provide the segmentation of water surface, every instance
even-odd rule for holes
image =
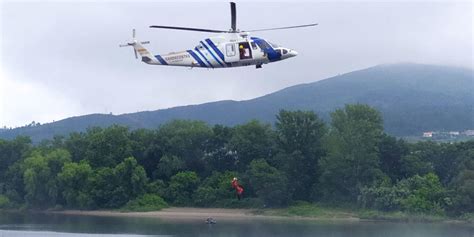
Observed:
[[[333,221],[285,220],[220,220],[214,225],[206,225],[204,221],[190,220],[172,220],[153,218],[131,217],[111,217],[77,216],[54,214],[34,214],[0,213],[0,237],[15,237],[19,236],[30,237],[56,236],[75,237],[81,236],[88,237],[105,236],[103,237],[162,236],[226,236],[265,237],[276,236],[285,237],[289,236],[310,237],[379,237],[383,236],[392,237],[474,237],[474,226],[465,224],[429,223],[403,223],[363,221],[359,222]]]

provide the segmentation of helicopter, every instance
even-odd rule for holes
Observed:
[[[274,44],[262,38],[256,37],[251,37],[249,33],[266,31],[287,29],[316,26],[318,23],[283,27],[241,31],[237,27],[236,3],[230,1],[231,13],[231,27],[228,31],[221,30],[155,25],[151,25],[150,28],[204,32],[221,34],[214,37],[210,37],[200,41],[198,45],[193,49],[161,55],[154,55],[142,45],[151,43],[148,41],[139,41],[135,38],[136,34],[135,29],[132,30],[132,42],[118,46],[123,47],[133,47],[135,58],[139,59],[137,53],[141,55],[141,60],[145,63],[153,65],[195,67],[202,68],[228,68],[255,65],[256,68],[262,68],[262,65],[287,59],[298,55],[297,51]]]

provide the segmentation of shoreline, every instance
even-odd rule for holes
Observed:
[[[171,207],[169,208],[165,208],[159,211],[139,212],[132,212],[116,210],[68,210],[54,211],[48,210],[39,212],[47,214],[75,215],[84,216],[120,217],[136,217],[157,218],[165,220],[187,220],[191,221],[196,220],[206,220],[206,218],[211,217],[220,220],[298,220],[331,221],[337,221],[358,222],[362,220],[357,217],[317,217],[293,216],[256,214],[257,210],[255,209],[241,209],[219,208],[203,208],[181,207]]]
[[[433,223],[458,224],[474,226],[474,222],[470,219],[462,219],[439,216],[425,215],[412,215],[400,212],[394,213],[387,213],[379,212],[375,214],[366,215],[367,213],[348,210],[328,209],[321,211],[308,211],[308,207],[304,207],[306,213],[296,212],[290,209],[293,207],[278,209],[250,209],[243,208],[239,209],[225,208],[207,208],[185,207],[171,207],[156,211],[148,211],[144,212],[126,211],[118,209],[104,210],[56,210],[52,209],[46,210],[26,210],[4,209],[0,211],[13,213],[20,212],[59,215],[82,216],[109,217],[153,218],[159,219],[165,221],[186,221],[188,222],[205,221],[209,216],[219,221],[250,221],[255,220],[272,221],[309,221],[344,222],[352,223],[359,222],[381,222],[404,223]]]

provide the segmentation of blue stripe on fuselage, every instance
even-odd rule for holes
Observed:
[[[188,53],[198,62],[201,67],[207,67],[205,63],[191,50],[187,50]]]
[[[203,41],[200,41],[200,42],[211,55],[216,61],[217,62],[223,67],[225,67],[212,52]]]
[[[215,68],[213,66],[203,54],[196,46],[195,51],[197,51],[199,55],[203,58],[204,58],[204,59],[209,65],[210,66],[213,68]]]
[[[159,55],[155,55],[155,58],[163,65],[168,65],[168,63]]]
[[[217,47],[210,39],[207,39],[205,40],[209,45],[218,55],[227,66],[231,66],[231,64],[229,63],[225,63],[224,55],[223,54]]]

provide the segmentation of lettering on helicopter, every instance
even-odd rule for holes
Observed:
[[[174,55],[166,56],[165,59],[167,62],[180,62],[184,60],[186,58],[190,58],[190,55],[188,54],[182,54],[180,55]]]

